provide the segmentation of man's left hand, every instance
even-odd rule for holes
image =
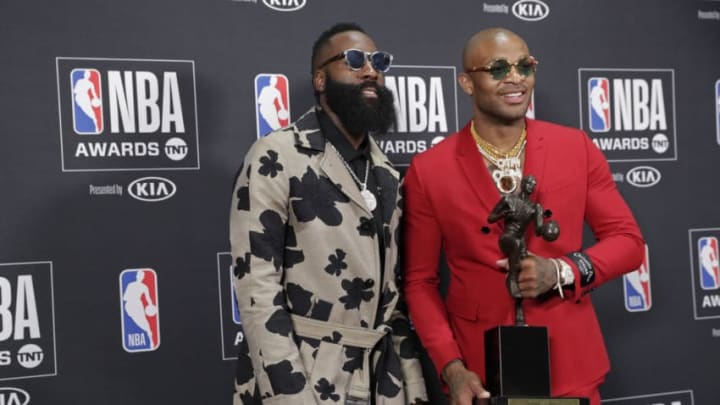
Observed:
[[[520,271],[518,275],[518,284],[520,292],[523,298],[536,298],[553,288],[557,283],[557,274],[554,265],[551,260],[529,253],[528,257],[522,260],[520,264]],[[498,265],[507,269],[507,259],[498,260]]]

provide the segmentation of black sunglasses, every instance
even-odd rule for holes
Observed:
[[[393,57],[390,53],[383,51],[367,52],[357,49],[348,49],[330,58],[321,64],[318,68],[319,69],[333,62],[344,58],[349,67],[353,70],[361,70],[368,60],[369,60],[374,70],[384,73],[390,69]]]
[[[489,72],[494,80],[501,80],[509,75],[514,66],[518,74],[525,77],[532,75],[535,71],[539,61],[530,55],[529,57],[522,58],[515,63],[511,63],[503,58],[494,60],[487,65],[480,67],[475,67],[466,70],[466,73],[483,72]]]

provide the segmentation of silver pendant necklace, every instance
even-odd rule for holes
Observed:
[[[377,200],[375,196],[367,187],[369,173],[370,161],[366,161],[366,165],[365,172],[364,181],[360,181],[360,180],[349,165],[344,158],[330,141],[329,144],[335,152],[343,163],[350,174],[354,180],[360,187],[360,193],[363,198],[367,207],[372,211],[377,207]]]

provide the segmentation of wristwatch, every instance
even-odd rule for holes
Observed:
[[[574,285],[575,277],[571,267],[568,263],[561,259],[557,259],[560,265],[560,284],[564,286]]]

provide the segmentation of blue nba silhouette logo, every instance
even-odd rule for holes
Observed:
[[[700,285],[703,290],[714,290],[720,288],[720,266],[718,254],[718,241],[716,237],[701,237],[698,241],[698,256],[700,276]]]
[[[101,85],[101,79],[99,71],[95,69],[83,68],[85,69],[72,69],[71,74],[73,125],[74,130],[77,134],[86,135],[100,134],[103,130],[102,92]]]
[[[237,301],[237,297],[234,288],[234,275],[233,266],[229,266],[230,284],[230,290],[231,310],[234,323],[240,325],[242,324],[241,320],[238,306]]]
[[[146,268],[144,269],[127,269],[120,273],[120,293],[123,348],[128,352],[139,352],[156,350],[160,344],[157,276],[153,269]]]
[[[256,115],[257,129],[257,137],[259,138],[264,136],[271,131],[279,129],[289,125],[290,116],[289,93],[288,81],[287,77],[281,74],[258,74],[255,78]]]
[[[592,132],[607,132],[611,129],[610,120],[609,82],[608,78],[600,78],[597,77],[588,79],[588,95],[589,127]]]
[[[636,270],[623,276],[625,306],[627,311],[632,312],[648,311],[652,305],[650,282],[649,249],[645,244],[645,252],[643,262],[640,267]]]

